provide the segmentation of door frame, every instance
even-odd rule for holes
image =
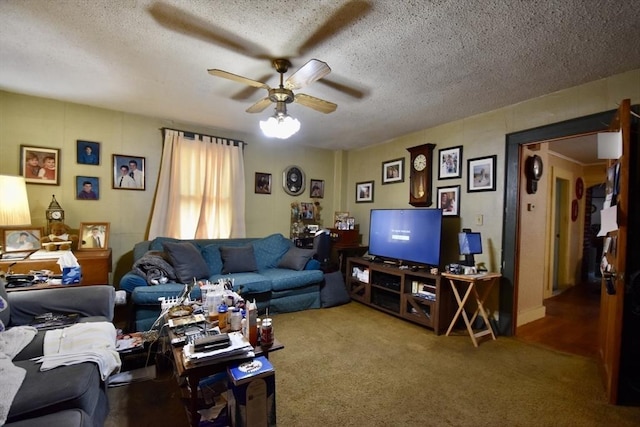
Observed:
[[[522,145],[606,131],[618,109],[608,111],[508,134],[506,136],[505,165],[505,186],[502,243],[502,279],[500,283],[498,332],[502,335],[514,335],[517,322],[517,298],[518,294],[517,283],[517,269],[518,251],[517,238],[519,234],[518,216],[519,212],[519,191],[521,179],[520,149]]]
[[[569,242],[568,230],[570,223],[570,213],[569,206],[572,198],[569,195],[571,188],[572,174],[565,170],[552,165],[550,173],[551,177],[549,181],[550,190],[549,194],[550,206],[547,222],[550,226],[549,238],[547,243],[548,247],[547,254],[549,254],[548,263],[550,267],[548,276],[545,281],[543,293],[543,299],[553,296],[553,290],[554,279],[558,279],[558,287],[565,285],[570,282],[569,275],[569,250],[568,252]],[[562,181],[566,191],[558,195],[558,181]],[[557,249],[555,245],[555,234],[559,234],[559,244]],[[558,230],[556,227],[556,218],[559,214],[560,217]],[[557,200],[560,195],[561,200]]]

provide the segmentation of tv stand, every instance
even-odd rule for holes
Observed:
[[[441,276],[432,274],[425,270],[417,270],[384,263],[374,262],[361,257],[349,257],[347,261],[347,287],[352,299],[387,313],[433,329],[437,335],[444,334],[453,317],[455,304],[450,287],[441,285]]]

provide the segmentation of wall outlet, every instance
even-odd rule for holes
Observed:
[[[475,222],[477,226],[482,226],[483,224],[483,215],[481,214],[477,214],[476,217],[476,222]]]

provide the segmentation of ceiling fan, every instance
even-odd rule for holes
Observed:
[[[284,75],[291,65],[289,59],[279,58],[273,61],[273,66],[280,75],[280,83],[278,88],[272,88],[265,83],[244,77],[219,69],[209,69],[208,72],[212,75],[241,83],[250,86],[267,90],[268,95],[255,103],[245,111],[249,113],[258,113],[264,111],[271,103],[276,103],[276,113],[286,114],[286,105],[294,102],[326,114],[331,113],[336,110],[337,104],[315,97],[301,93],[294,94],[293,90],[301,89],[331,73],[331,68],[324,62],[313,58],[284,81]]]

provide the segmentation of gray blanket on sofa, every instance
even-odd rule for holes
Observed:
[[[132,270],[133,273],[146,279],[148,285],[154,285],[166,283],[169,281],[175,281],[176,279],[175,271],[173,267],[163,256],[161,252],[155,251],[149,251],[134,263]]]

